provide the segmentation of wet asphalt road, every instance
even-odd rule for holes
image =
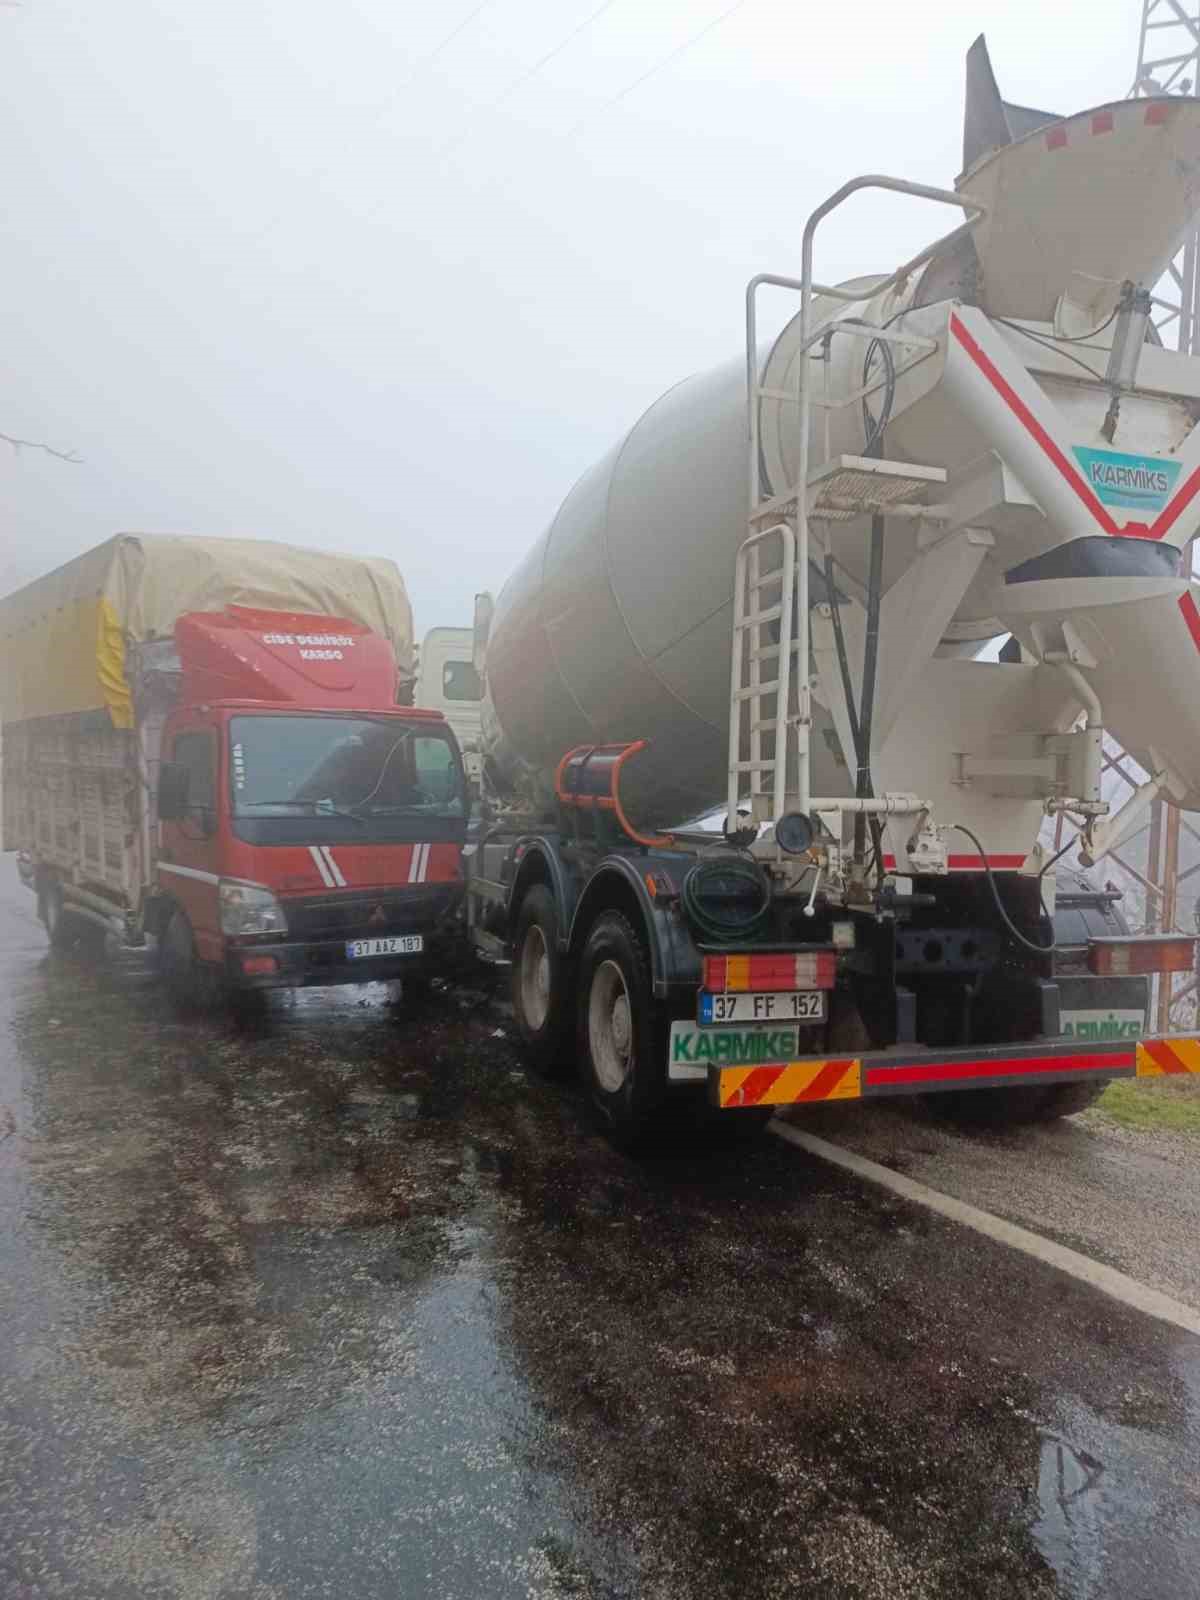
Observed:
[[[631,1164],[597,1138],[576,1095],[527,1078],[505,1034],[506,1013],[481,980],[414,1011],[377,989],[312,992],[242,1021],[177,1022],[147,975],[52,956],[6,859],[0,883],[0,1598],[291,1600],[774,1597],[1067,1596],[1162,1600],[1200,1594],[1200,1344],[974,1235],[820,1166],[779,1141]],[[1029,1166],[1026,1145],[958,1137],[967,1164]],[[1090,1144],[1069,1132],[1057,1159],[1088,1164]]]

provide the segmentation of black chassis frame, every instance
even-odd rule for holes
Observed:
[[[496,880],[508,890],[504,905],[504,941],[511,957],[511,934],[522,898],[533,882],[545,883],[554,897],[559,919],[559,951],[571,962],[579,957],[595,908],[606,905],[636,906],[650,957],[653,994],[669,1020],[695,1019],[697,991],[702,985],[703,956],[680,910],[681,881],[699,858],[700,851],[593,843],[572,832],[552,827],[513,835],[499,829],[479,840],[480,860],[487,864],[484,850],[496,851],[500,863]],[[1031,1037],[1022,1042],[1031,1049],[1057,1045],[1064,1054],[1081,1046],[1061,1035],[1059,1011],[1067,990],[1077,1006],[1090,990],[1101,1007],[1146,1004],[1146,979],[1103,979],[1077,969],[1064,972],[1048,971],[1031,982],[1038,1014]],[[895,1050],[903,1050],[905,1035],[913,1045],[911,994],[901,974],[892,972],[898,1034]],[[1012,1055],[1014,1044],[1002,1046],[976,1045],[974,1054]],[[851,980],[857,959],[852,953],[840,966]],[[921,1092],[897,1085],[889,1087],[891,1094]],[[927,1057],[932,1061],[944,1053],[934,1048]],[[970,1086],[992,1086],[986,1078]],[[1127,1075],[1118,1068],[1111,1075]]]
[[[581,949],[595,909],[613,904],[637,907],[648,948],[654,997],[672,1010],[687,1003],[680,1015],[695,1013],[695,993],[702,979],[702,956],[678,910],[682,879],[698,858],[697,852],[663,851],[631,844],[627,849],[600,849],[581,843],[553,828],[507,837],[498,880],[507,888],[504,937],[511,955],[511,932],[522,899],[533,882],[545,882],[554,898],[559,920],[559,952],[573,960]],[[487,836],[479,844],[480,853],[490,849]],[[656,885],[652,894],[648,879]]]

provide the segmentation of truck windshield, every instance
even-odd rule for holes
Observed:
[[[261,822],[289,818],[304,824],[304,819],[340,821],[341,831],[385,838],[425,832],[422,823],[464,821],[466,813],[462,769],[457,750],[443,730],[386,718],[302,715],[262,715],[233,718],[230,728],[230,777],[234,817]]]

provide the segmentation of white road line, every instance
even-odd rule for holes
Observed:
[[[770,1124],[771,1131],[783,1140],[857,1176],[1051,1266],[1087,1284],[1114,1299],[1151,1317],[1200,1336],[1200,1312],[1099,1262],[977,1208],[932,1189],[857,1154],[775,1119]]]

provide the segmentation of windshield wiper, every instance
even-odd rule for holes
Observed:
[[[242,802],[241,806],[243,810],[259,807],[272,806],[299,806],[308,808],[318,815],[350,818],[361,825],[365,819],[359,813],[336,806],[329,802],[305,798],[287,797],[288,798],[268,799]]]
[[[396,802],[385,804],[373,804],[361,809],[356,810],[355,814],[362,816],[381,816],[416,811],[428,811],[431,805],[427,802]]]

